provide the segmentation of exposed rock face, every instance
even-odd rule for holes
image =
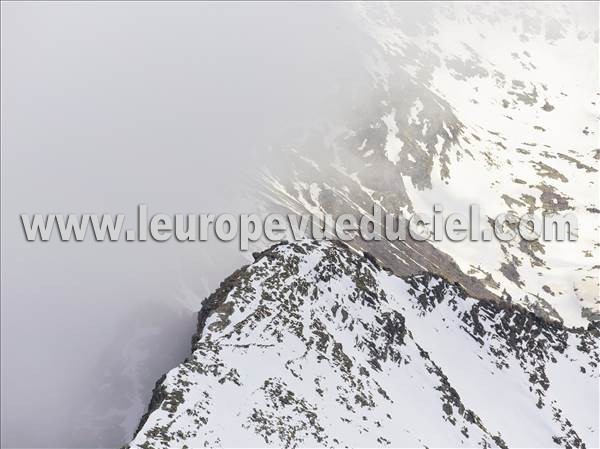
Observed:
[[[129,448],[305,446],[404,447],[598,447],[598,397],[599,329],[592,325],[587,329],[572,329],[542,319],[518,305],[474,300],[460,287],[428,272],[401,279],[380,267],[373,257],[365,257],[338,243],[307,241],[277,245],[255,256],[255,262],[233,273],[204,303],[198,317],[198,331],[193,340],[192,355],[158,382],[150,408]]]

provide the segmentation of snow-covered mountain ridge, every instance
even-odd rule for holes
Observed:
[[[269,200],[292,212],[317,214],[370,214],[374,203],[390,214],[426,213],[431,217],[434,204],[442,204],[446,213],[468,214],[470,204],[480,205],[482,227],[502,213],[546,215],[574,213],[578,221],[577,240],[570,242],[516,239],[509,242],[496,241],[391,241],[376,245],[357,239],[350,245],[374,254],[401,277],[427,270],[459,283],[476,298],[501,298],[507,294],[535,312],[575,327],[600,318],[599,256],[600,204],[598,181],[600,150],[598,142],[599,58],[597,10],[576,2],[432,2],[428,3],[395,2],[389,3],[355,3],[349,15],[362,34],[363,66],[353,75],[358,85],[345,96],[355,98],[345,116],[309,129],[296,140],[282,143],[286,167],[267,170],[264,179]]]
[[[598,447],[598,372],[600,331],[595,323],[577,330],[543,319],[517,305],[472,299],[461,287],[429,273],[400,278],[381,268],[372,256],[358,254],[341,243],[308,241],[283,243],[255,255],[255,262],[236,271],[204,302],[198,316],[198,331],[193,340],[192,355],[157,383],[148,412],[129,448],[306,446],[403,447]]]

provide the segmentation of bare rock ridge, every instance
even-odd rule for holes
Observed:
[[[600,334],[597,324],[575,329],[544,319],[518,305],[472,299],[460,287],[428,272],[400,279],[379,266],[373,258],[360,255],[338,242],[308,240],[296,243],[282,243],[255,255],[255,262],[234,272],[205,300],[198,315],[198,330],[192,341],[192,355],[158,381],[147,412],[128,448],[154,448],[234,446],[336,446],[554,447],[579,448],[598,446],[598,341]]]

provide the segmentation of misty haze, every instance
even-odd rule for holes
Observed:
[[[352,447],[599,447],[600,225],[598,118],[598,3],[375,3],[25,2],[1,2],[1,446],[8,448]],[[505,213],[577,217],[576,240],[455,241],[434,239],[322,241],[255,241],[243,252],[238,241],[96,241],[91,234],[82,241],[27,241],[20,214],[125,214],[125,229],[134,228],[140,203],[156,214],[352,214],[358,216],[377,208],[406,217],[443,203],[444,211],[468,215],[472,204],[480,205],[483,224]]]

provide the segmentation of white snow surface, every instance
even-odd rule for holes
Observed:
[[[278,204],[289,209],[334,213],[361,213],[376,202],[391,214],[406,211],[432,215],[433,204],[443,204],[445,214],[460,213],[466,216],[472,203],[481,207],[481,229],[490,228],[487,221],[507,212],[536,215],[575,214],[578,224],[577,241],[540,240],[530,243],[518,237],[512,241],[432,241],[426,242],[448,258],[432,257],[430,246],[413,247],[414,267],[410,267],[404,246],[393,241],[380,251],[369,247],[378,257],[400,257],[394,272],[403,275],[420,266],[468,286],[448,265],[455,263],[463,274],[476,280],[494,297],[511,296],[513,300],[576,327],[600,318],[600,241],[600,198],[598,182],[600,151],[598,142],[599,54],[597,8],[595,18],[586,17],[587,5],[574,3],[496,2],[427,3],[416,9],[407,2],[386,3],[353,3],[353,23],[365,33],[364,67],[371,80],[369,86],[361,86],[365,99],[355,105],[359,115],[331,126],[321,147],[313,134],[298,150],[300,154],[314,154],[320,171],[316,172],[290,155],[291,174],[284,171],[264,180]],[[311,195],[311,208],[304,207],[305,185],[323,184],[318,196]]]
[[[229,447],[531,447],[598,447],[599,417],[598,328],[571,329],[543,320],[519,306],[480,301],[466,296],[461,288],[429,273],[401,279],[367,258],[338,243],[307,241],[284,243],[256,255],[256,262],[235,272],[204,302],[191,357],[168,373],[157,386],[149,416],[131,443],[130,448]]]

